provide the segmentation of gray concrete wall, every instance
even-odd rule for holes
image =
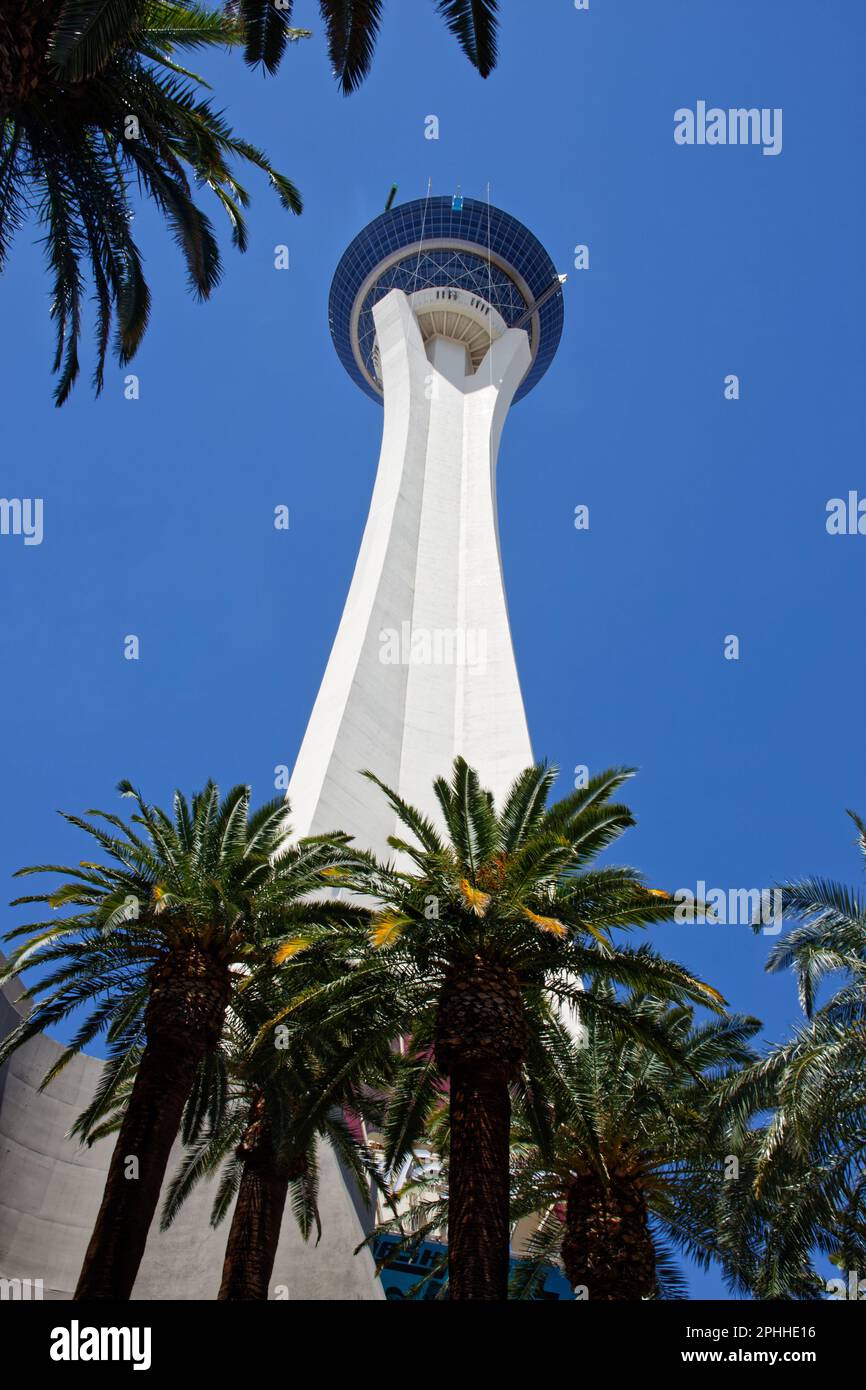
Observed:
[[[67,1138],[75,1118],[93,1093],[103,1063],[98,1059],[82,1055],[72,1061],[45,1093],[38,1090],[39,1082],[63,1049],[48,1037],[39,1037],[22,1047],[0,1072],[0,1277],[42,1279],[45,1299],[68,1299],[72,1294],[100,1202],[114,1138],[99,1142],[89,1149]],[[303,1242],[290,1211],[286,1213],[272,1281],[272,1291],[286,1288],[290,1299],[361,1300],[385,1298],[369,1252],[351,1254],[366,1234],[361,1211],[330,1148],[321,1147],[320,1204],[323,1232],[319,1245]],[[162,1234],[154,1223],[133,1297],[137,1299],[185,1300],[214,1299],[219,1286],[229,1218],[215,1231],[209,1224],[214,1185],[203,1182],[190,1199],[170,1230]],[[21,990],[15,984],[0,992],[0,1036],[5,1037],[19,1022],[23,1011],[13,1002]]]

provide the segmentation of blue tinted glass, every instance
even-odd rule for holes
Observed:
[[[421,241],[451,239],[479,244],[480,253],[456,246],[411,252],[379,275],[360,307],[358,326],[360,356],[371,373],[375,334],[371,307],[395,286],[408,293],[433,286],[455,286],[475,292],[495,306],[507,324],[514,325],[528,306],[514,279],[486,258],[487,249],[511,266],[528,287],[531,303],[545,292],[556,278],[555,268],[543,247],[527,229],[507,214],[475,199],[463,199],[462,209],[455,208],[450,197],[415,200],[381,215],[358,235],[342,257],[331,288],[329,320],[337,352],[350,375],[372,399],[382,399],[365,378],[354,357],[351,342],[352,317],[362,285],[378,265],[395,253]],[[515,397],[519,400],[540,379],[555,354],[563,327],[563,297],[557,293],[539,310],[539,332],[532,366]]]

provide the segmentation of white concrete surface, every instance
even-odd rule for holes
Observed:
[[[532,755],[512,646],[499,553],[495,490],[498,447],[507,411],[530,362],[529,339],[523,330],[505,330],[472,375],[465,345],[437,336],[425,343],[408,298],[394,289],[374,309],[384,392],[384,428],[379,466],[362,544],[343,615],[289,787],[293,824],[298,835],[342,829],[383,855],[395,822],[379,790],[358,774],[366,767],[433,817],[432,778],[447,773],[456,754],[463,754],[499,798]]]

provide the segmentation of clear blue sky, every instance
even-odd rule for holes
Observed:
[[[535,750],[564,769],[632,762],[642,769],[630,796],[639,819],[621,854],[661,886],[752,887],[813,871],[852,882],[860,870],[845,806],[865,809],[863,639],[866,538],[826,535],[826,501],[866,487],[864,460],[864,50],[866,10],[848,0],[596,1],[582,14],[567,0],[505,0],[499,69],[486,84],[476,76],[426,0],[391,0],[371,80],[349,100],[336,93],[320,34],[288,54],[279,77],[267,81],[233,57],[203,64],[233,122],[300,185],[308,209],[300,220],[285,215],[262,180],[252,179],[251,246],[242,258],[226,243],[224,284],[206,307],[190,301],[175,246],[146,210],[136,220],[155,297],[152,325],[136,363],[142,398],[124,401],[121,371],[109,369],[104,397],[94,404],[84,379],[62,411],[52,408],[47,283],[30,229],[21,235],[0,292],[3,496],[45,498],[45,541],[37,548],[0,536],[3,882],[23,863],[81,858],[82,845],[54,809],[124,808],[112,789],[126,775],[157,802],[206,780],[250,780],[259,801],[273,794],[273,766],[293,763],[336,628],[367,511],[382,415],[345,377],[328,338],[327,291],[341,251],[399,183],[400,201],[434,190],[486,196],[530,225],[565,272],[578,242],[590,245],[591,269],[569,275],[564,340],[548,376],[511,414],[501,450],[499,495],[505,571],[516,650]],[[781,1038],[798,1016],[792,981],[763,975],[767,943],[742,927],[659,928],[656,943],[722,989],[734,1007],[763,1018],[768,1039]],[[784,150],[774,159],[753,148],[680,148],[673,141],[673,111],[697,103],[784,108]],[[320,28],[312,0],[297,0],[296,22]],[[274,245],[290,245],[292,270],[273,269]],[[741,400],[722,399],[726,374],[741,376]],[[290,532],[273,530],[273,507],[290,506]],[[591,506],[590,531],[574,531],[576,504]],[[738,634],[742,659],[725,661],[723,639]],[[440,116],[440,141],[424,140],[426,115]],[[142,659],[124,660],[123,638],[135,633]],[[694,1290],[720,1294],[713,1277]]]

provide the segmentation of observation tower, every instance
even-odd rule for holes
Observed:
[[[381,453],[367,522],[343,615],[289,786],[296,834],[345,830],[365,847],[387,854],[387,837],[394,832],[393,814],[378,789],[358,773],[366,767],[435,819],[432,785],[459,753],[478,769],[483,784],[499,798],[532,755],[510,633],[499,551],[496,500],[496,463],[500,437],[509,409],[539,382],[556,352],[563,326],[562,278],[537,238],[515,218],[481,200],[431,196],[393,208],[375,219],[352,241],[337,267],[330,292],[330,327],[337,354],[355,384],[384,409]]]

